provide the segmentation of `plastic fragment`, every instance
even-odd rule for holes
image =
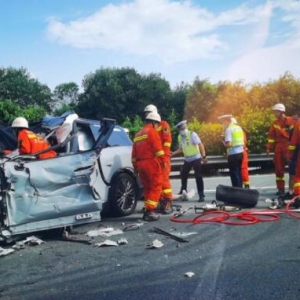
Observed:
[[[126,238],[122,238],[117,241],[118,245],[124,245],[128,244],[128,242]]]
[[[29,236],[31,237],[27,237],[26,240],[19,242],[19,245],[23,245],[27,244],[32,246],[39,245],[45,242],[40,239],[34,236]]]
[[[15,250],[11,248],[7,249],[5,249],[1,247],[0,248],[0,257],[3,256],[9,255],[10,254],[14,252]]]
[[[96,247],[111,246],[118,246],[118,243],[114,241],[110,240],[104,240],[103,242],[97,243],[95,245]]]
[[[115,230],[114,228],[110,227],[106,228],[104,228],[95,230],[91,230],[87,232],[87,235],[90,237],[100,236],[107,237],[115,235],[123,234],[123,230],[117,229]]]
[[[164,246],[164,244],[160,241],[156,239],[157,240],[154,240],[148,243],[146,246],[147,249],[160,248]]]
[[[195,190],[193,189],[192,188],[190,192],[186,192],[185,189],[182,193],[182,201],[187,201],[192,199],[195,195]]]
[[[195,274],[192,272],[186,272],[184,275],[189,278],[193,277]]]

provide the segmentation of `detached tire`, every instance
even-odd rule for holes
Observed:
[[[124,173],[118,175],[114,179],[111,186],[109,200],[110,208],[110,212],[115,216],[125,216],[129,215],[133,213],[136,207],[137,203],[137,195],[138,193],[137,188],[137,184],[134,178],[128,174]]]
[[[216,198],[218,201],[222,201],[226,204],[233,205],[243,208],[250,208],[255,207],[258,202],[259,198],[259,193],[257,190],[253,189],[246,189],[237,187],[233,187],[221,185],[218,185],[216,189]]]

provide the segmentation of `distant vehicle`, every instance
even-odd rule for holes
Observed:
[[[129,215],[134,211],[140,195],[141,187],[137,178],[134,173],[131,161],[132,142],[122,127],[115,124],[115,120],[109,119],[104,119],[100,121],[83,119],[71,114],[56,118],[44,118],[39,130],[43,130],[46,137],[52,144],[52,148],[58,152],[58,157],[40,160],[35,155],[19,155],[17,151],[0,158],[0,239],[4,240],[20,234],[93,222],[101,220],[101,212],[108,211],[117,216]]]

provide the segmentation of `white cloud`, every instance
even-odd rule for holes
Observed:
[[[194,5],[192,1],[151,0],[136,0],[128,3],[117,5],[108,5],[88,17],[64,23],[53,18],[49,23],[47,31],[49,36],[55,41],[74,47],[86,49],[99,48],[130,54],[136,54],[142,56],[154,56],[166,63],[172,63],[218,57],[231,47],[217,30],[225,26],[243,26],[259,22],[264,16],[265,11],[260,6],[252,8],[243,5],[235,9],[216,14],[198,6]]]
[[[299,49],[295,49],[285,46],[278,46],[262,49],[257,49],[250,52],[241,57],[231,65],[229,69],[229,73],[227,77],[230,80],[234,80],[243,79],[247,82],[265,82],[271,79],[278,79],[278,77],[288,71],[295,75],[300,74],[300,65],[297,61],[299,54]]]
[[[261,21],[259,31],[264,37],[258,45],[247,52],[246,52],[233,62],[228,69],[227,79],[232,80],[243,79],[247,82],[259,82],[266,81],[270,79],[276,79],[287,71],[289,71],[297,77],[300,73],[299,53],[300,49],[300,26],[299,22],[300,18],[300,2],[292,0],[285,0],[283,1],[274,1],[271,7],[269,2],[265,7],[266,12],[269,11],[266,15],[266,19]],[[271,21],[272,14],[270,10],[272,6],[273,9],[280,9],[285,11],[285,13],[281,20],[281,21],[290,23],[289,24],[292,28],[287,40],[285,40],[276,45],[269,46],[265,46],[263,42],[269,36],[269,24]]]

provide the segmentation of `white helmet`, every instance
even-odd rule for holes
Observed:
[[[12,123],[12,127],[15,128],[28,128],[28,121],[23,117],[17,117]]]
[[[284,112],[286,111],[285,106],[283,104],[279,103],[277,104],[275,104],[272,109],[273,110]]]
[[[149,112],[147,113],[153,112],[157,113],[158,111],[156,106],[152,104],[150,104],[146,106],[144,110],[145,113]]]
[[[231,123],[236,124],[238,124],[237,120],[235,119],[237,118],[232,117],[231,119]]]
[[[161,123],[161,118],[159,114],[156,112],[150,112],[148,115],[147,113],[146,120],[150,121],[154,121],[159,123],[160,121]]]

